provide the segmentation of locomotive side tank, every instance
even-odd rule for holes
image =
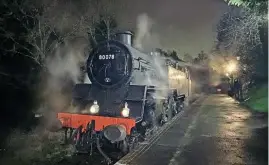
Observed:
[[[75,138],[77,150],[86,150],[91,146],[93,142],[92,138],[97,139],[97,149],[102,153],[100,150],[99,140],[104,138],[103,143],[115,144],[120,151],[126,153],[137,140],[139,136],[145,137],[151,131],[159,125],[166,122],[179,112],[182,101],[188,95],[190,78],[185,67],[172,60],[166,58],[155,53],[149,54],[144,53],[131,46],[131,32],[126,32],[117,36],[122,40],[108,40],[101,43],[91,52],[87,61],[87,73],[90,80],[91,84],[82,83],[76,84],[73,90],[73,106],[77,107],[78,111],[74,113],[63,112],[58,114],[58,118],[61,122],[64,128],[70,128],[76,130],[72,137],[78,137]],[[89,143],[78,143],[82,136],[87,136]],[[182,93],[184,97],[178,96]]]

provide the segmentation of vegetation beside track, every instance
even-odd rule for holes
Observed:
[[[245,101],[244,100],[243,105],[245,105],[249,107],[252,110],[256,112],[259,112],[268,113],[268,85],[266,84],[264,84],[259,86],[251,88],[248,92],[248,94],[249,98]]]
[[[65,145],[61,145],[62,141],[62,137],[61,137],[60,133],[31,133],[26,134],[19,132],[14,132],[9,138],[6,148],[1,150],[0,164],[13,165],[31,165],[54,164],[60,161],[67,156],[71,156],[72,151],[72,147]]]

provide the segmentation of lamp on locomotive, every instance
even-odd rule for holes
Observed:
[[[129,117],[130,109],[129,110],[128,105],[126,101],[125,103],[125,107],[123,108],[121,113],[123,117]]]
[[[93,114],[97,114],[99,111],[99,106],[96,100],[95,99],[94,103],[90,108],[90,113]]]

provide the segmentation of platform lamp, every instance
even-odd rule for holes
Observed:
[[[233,85],[234,78],[234,74],[237,69],[237,66],[235,62],[230,62],[226,67],[227,72],[226,75],[226,76],[230,78],[231,82],[231,85]]]

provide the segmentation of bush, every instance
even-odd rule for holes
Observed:
[[[251,88],[248,92],[249,99],[244,102],[244,104],[251,108],[252,110],[260,112],[267,112],[268,114],[268,88],[267,84],[265,84],[263,85]]]

